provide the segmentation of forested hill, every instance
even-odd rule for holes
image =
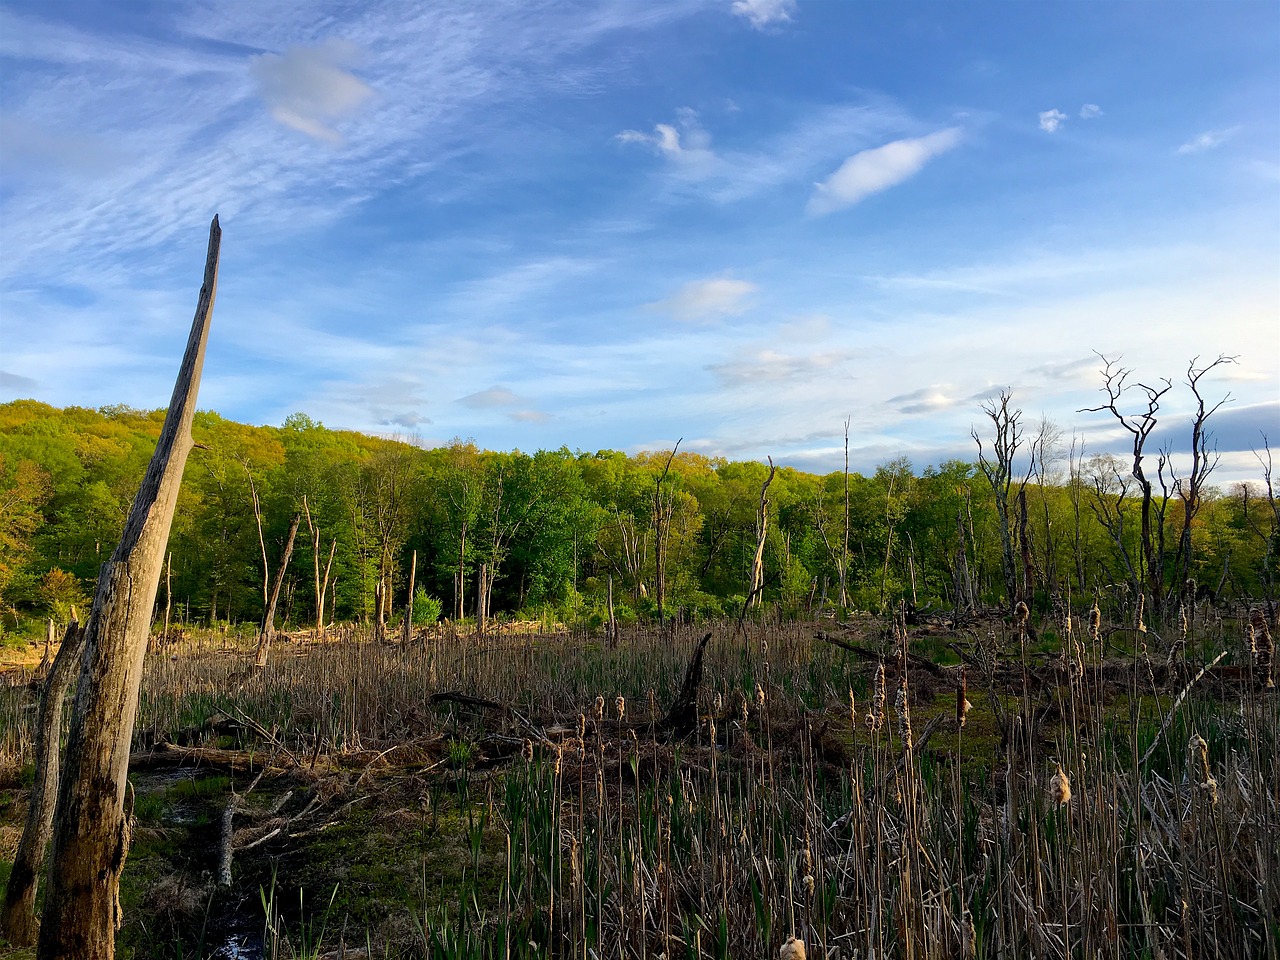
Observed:
[[[246,426],[207,412],[199,413],[171,540],[171,579],[175,618],[201,622],[257,620],[294,517],[301,518],[280,607],[286,622],[312,624],[318,595],[326,596],[326,619],[368,618],[402,609],[416,552],[416,585],[449,616],[475,616],[481,584],[487,584],[487,613],[539,614],[567,621],[601,617],[611,580],[619,618],[683,611],[687,615],[737,614],[751,590],[754,560],[760,555],[760,603],[792,612],[812,612],[822,605],[878,610],[906,601],[922,608],[1029,600],[1043,609],[1070,596],[1087,604],[1096,593],[1143,590],[1157,607],[1172,608],[1188,579],[1225,596],[1265,596],[1273,589],[1277,538],[1276,504],[1257,492],[1208,490],[1189,518],[1182,502],[1155,500],[1150,542],[1140,543],[1140,506],[1126,465],[1105,457],[1080,462],[1052,445],[1023,484],[1024,464],[1015,471],[1002,511],[987,473],[977,463],[951,462],[917,473],[905,459],[885,463],[872,476],[775,471],[760,462],[729,462],[684,452],[490,452],[462,440],[429,451],[393,440],[331,430],[298,413],[279,428]],[[57,408],[24,399],[0,405],[0,613],[8,631],[86,603],[100,564],[111,554],[161,427],[163,410]],[[1180,550],[1184,525],[1190,533],[1190,553]]]

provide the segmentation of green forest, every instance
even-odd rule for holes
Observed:
[[[1131,459],[1088,453],[1049,426],[1029,424],[1007,394],[975,410],[974,459],[917,467],[904,458],[884,462],[869,476],[843,470],[817,475],[758,462],[727,461],[684,451],[486,451],[461,438],[434,449],[327,427],[298,412],[279,426],[246,426],[207,411],[198,414],[159,596],[175,623],[214,626],[260,621],[291,530],[297,529],[278,604],[278,627],[304,627],[338,621],[391,624],[403,618],[411,578],[416,587],[415,620],[504,617],[598,628],[608,617],[610,594],[616,620],[735,616],[756,607],[799,616],[834,610],[969,610],[1024,601],[1045,615],[1073,600],[1080,607],[1145,593],[1152,610],[1173,612],[1189,590],[1215,598],[1273,598],[1280,521],[1264,458],[1257,483],[1218,488],[1205,483],[1213,457],[1203,437],[1199,478],[1144,487]],[[0,619],[9,637],[31,636],[89,601],[99,567],[111,555],[160,430],[165,412],[114,406],[94,410],[21,400],[0,405]]]

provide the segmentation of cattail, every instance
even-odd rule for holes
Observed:
[[[709,740],[713,745],[716,741],[717,730],[714,718],[708,718],[708,732]]]
[[[1020,600],[1015,607],[1014,614],[1014,619],[1015,625],[1021,629],[1025,627],[1029,620],[1030,612],[1026,603]]]
[[[885,672],[883,662],[878,666],[875,678],[872,707],[867,716],[866,721],[869,728],[873,731],[880,729],[885,721],[885,710],[887,699]]]
[[[963,729],[966,723],[966,715],[971,706],[967,698],[967,686],[966,667],[961,665],[957,690],[956,709],[956,715],[958,728]]]
[[[899,735],[903,742],[906,750],[912,749],[913,742],[909,708],[907,678],[905,672],[895,700],[895,710],[897,715]]]
[[[747,725],[749,717],[749,706],[746,698],[740,695],[740,703],[741,723],[744,728]]]
[[[806,894],[807,900],[813,901],[815,890],[815,880],[812,874],[805,874],[802,881]]]
[[[584,713],[580,713],[578,720],[578,739],[581,740],[585,737],[586,727],[586,718]]]
[[[554,777],[559,778],[562,771],[562,747],[557,747],[555,756],[554,767]]]
[[[1253,632],[1253,663],[1255,671],[1260,678],[1264,687],[1269,689],[1274,688],[1273,669],[1273,646],[1269,626],[1263,612],[1259,610],[1254,612],[1251,618],[1250,627]]]
[[[976,934],[971,913],[966,909],[962,916],[961,937],[961,957],[965,960],[973,960],[976,956]]]
[[[1189,762],[1195,769],[1198,787],[1208,801],[1210,807],[1217,806],[1218,798],[1218,785],[1210,770],[1208,755],[1208,743],[1197,733],[1193,733],[1188,743]]]
[[[757,705],[760,709],[764,707],[766,700],[765,691],[758,681],[755,688],[755,696]]]
[[[856,706],[856,699],[854,693],[850,687],[848,692],[850,709],[851,724],[856,729],[858,721]]]
[[[1185,602],[1179,606],[1179,621],[1180,639],[1185,642],[1189,633],[1189,619]]]
[[[780,949],[779,956],[779,960],[806,960],[806,951],[804,941],[790,935]]]
[[[1145,602],[1145,594],[1139,594],[1136,629],[1138,633],[1143,634],[1147,633],[1147,628],[1144,622]]]
[[[625,718],[626,702],[624,696],[618,695],[615,701],[615,706],[618,719],[621,723]]]
[[[598,695],[595,701],[594,708],[594,717],[597,719],[602,719],[604,710],[605,702],[602,695]]]
[[[524,759],[527,763],[532,763],[534,756],[534,750],[532,741],[526,738],[523,742],[522,754]]]
[[[714,711],[716,715],[720,715],[723,704],[722,697],[720,692],[716,692],[714,699]]]
[[[1090,610],[1090,639],[1096,643],[1100,637],[1100,633],[1101,613],[1096,598]]]
[[[1050,802],[1060,806],[1066,805],[1071,801],[1072,793],[1069,777],[1058,763],[1055,774],[1050,778],[1048,785],[1048,795]]]

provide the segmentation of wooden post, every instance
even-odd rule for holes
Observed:
[[[79,960],[113,960],[116,931],[120,925],[119,879],[130,841],[124,806],[128,763],[147,639],[162,565],[185,464],[192,445],[191,429],[216,292],[221,231],[216,215],[211,224],[204,278],[187,345],[158,444],[131,509],[121,541],[101,571],[85,634],[85,647],[54,819],[49,874],[38,947],[38,960],[75,957]]]

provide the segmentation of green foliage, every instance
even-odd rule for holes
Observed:
[[[413,625],[420,625],[434,624],[439,620],[442,612],[442,604],[440,600],[428,595],[424,587],[416,587],[413,605]]]
[[[737,615],[748,586],[766,465],[678,453],[659,489],[669,452],[489,452],[462,438],[431,451],[393,440],[328,429],[301,412],[290,415],[281,427],[250,427],[202,410],[192,426],[198,445],[189,459],[169,545],[173,568],[158,597],[181,623],[254,625],[263,613],[265,585],[278,566],[291,518],[304,514],[279,611],[287,623],[314,624],[323,588],[325,622],[373,618],[378,590],[387,589],[393,610],[402,611],[412,554],[418,554],[413,622],[475,617],[480,569],[488,576],[491,616],[528,610],[540,619],[594,629],[604,622],[610,579],[618,618],[655,617],[658,583],[663,584],[665,612],[696,618]],[[920,471],[902,458],[882,464],[871,476],[835,472],[821,477],[781,466],[769,488],[760,610],[800,615],[824,603],[845,609],[954,608],[961,561],[977,602],[997,602],[1005,593],[1000,529],[991,487],[968,462],[952,461]],[[162,411],[66,409],[17,400],[0,406],[0,619],[6,632],[25,634],[31,619],[64,618],[72,604],[87,602],[100,567],[114,548],[161,425]],[[1071,458],[1049,481],[1025,485],[1036,613],[1045,617],[1068,591],[1083,605],[1104,584],[1125,583],[1136,548],[1133,498],[1119,495],[1128,466],[1105,457]],[[1239,596],[1275,596],[1280,520],[1258,490],[1207,491],[1192,531],[1191,572],[1197,582]],[[1179,509],[1168,513],[1167,542],[1176,542]],[[1126,521],[1116,536],[1103,521],[1116,515]],[[1068,460],[1061,449],[1048,450],[1048,464]]]

